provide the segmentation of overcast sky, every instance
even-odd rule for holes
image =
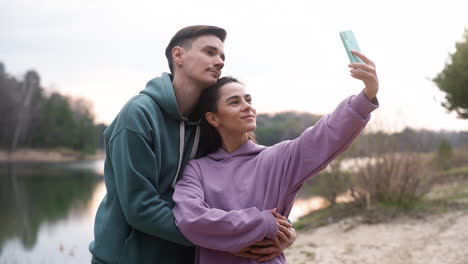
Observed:
[[[65,94],[89,98],[93,102],[96,119],[109,124],[126,101],[141,90],[148,80],[168,70],[164,49],[174,33],[185,25],[206,24],[221,26],[229,32],[225,43],[226,63],[223,74],[236,76],[250,88],[258,113],[275,112],[287,110],[305,111],[318,114],[328,113],[345,97],[359,92],[363,87],[361,82],[350,77],[347,65],[349,62],[338,34],[340,30],[353,30],[363,52],[376,63],[380,82],[379,98],[381,105],[372,122],[374,127],[396,131],[406,126],[439,130],[468,130],[468,121],[459,120],[439,105],[444,96],[430,80],[443,69],[450,53],[455,52],[455,43],[462,40],[464,28],[468,27],[468,1],[328,1],[242,1],[180,1],[52,0],[10,1],[2,0],[0,4],[0,58],[9,73],[19,77],[31,68],[37,70],[42,78],[41,85],[50,90],[57,90]]]

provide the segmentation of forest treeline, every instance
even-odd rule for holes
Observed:
[[[468,147],[468,131],[459,132],[447,131],[418,130],[410,128],[406,128],[398,133],[386,133],[382,131],[376,132],[370,132],[361,134],[346,155],[353,156],[367,156],[372,153],[381,152],[386,150],[381,148],[377,149],[374,147],[380,145],[374,143],[383,141],[392,143],[392,152],[432,152],[437,150],[441,142],[448,142],[450,146],[455,148],[462,147]],[[307,128],[315,124],[321,117],[310,113],[285,112],[274,114],[259,114],[257,117],[257,125],[256,136],[258,143],[269,146],[273,145],[281,141],[293,139],[297,137]]]
[[[28,70],[20,80],[16,78],[6,72],[5,65],[0,62],[0,148],[13,151],[18,148],[66,148],[85,153],[94,153],[102,144],[101,135],[105,124],[96,124],[92,110],[92,105],[88,100],[81,98],[75,98],[55,92],[49,93],[41,86],[39,74],[33,70]]]
[[[18,79],[7,73],[4,64],[0,63],[0,131],[0,148],[12,150],[23,147],[34,148],[67,148],[86,153],[93,153],[98,148],[104,148],[102,133],[105,128],[106,124],[96,124],[92,110],[92,104],[85,98],[74,98],[55,92],[49,92],[41,86],[39,74],[33,70],[28,70],[22,79]],[[389,134],[384,132],[366,133],[360,136],[347,155],[354,156],[366,156],[373,152],[374,142],[383,140],[393,142],[397,147],[393,149],[402,152],[427,152],[436,151],[441,142],[445,140],[453,147],[468,146],[468,132],[441,132],[426,130],[416,130],[407,128],[400,132]],[[306,128],[315,124],[322,117],[309,113],[287,112],[272,114],[258,114],[257,119],[257,128],[256,133],[257,141],[261,144],[271,146],[281,141],[297,138]]]

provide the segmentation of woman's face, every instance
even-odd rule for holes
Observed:
[[[251,95],[246,92],[246,88],[241,83],[231,82],[222,86],[219,91],[219,98],[217,102],[217,113],[209,113],[213,116],[207,120],[217,128],[220,133],[244,133],[254,131],[256,128],[256,111],[252,104]]]

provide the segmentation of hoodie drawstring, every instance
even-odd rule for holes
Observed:
[[[197,125],[195,136],[194,143],[192,147],[192,149],[189,160],[193,159],[195,156],[198,148],[200,136],[200,127],[201,126]]]
[[[185,124],[182,120],[179,127],[180,131],[179,136],[180,134],[179,153],[179,159],[177,171],[174,177],[173,183],[172,184],[172,188],[174,188],[176,183],[181,166],[183,158],[184,149],[185,133]],[[198,147],[200,135],[200,128],[201,127],[197,126],[195,136],[194,142],[189,159],[193,159],[196,153]]]

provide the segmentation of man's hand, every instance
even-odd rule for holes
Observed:
[[[261,257],[255,260],[258,262],[263,262],[271,260],[282,254],[283,251],[294,243],[296,239],[296,234],[295,230],[285,217],[280,214],[273,208],[272,213],[278,221],[278,232],[277,237],[273,240],[269,240],[274,242],[274,246],[270,247],[276,249],[270,252],[265,252],[264,256]],[[253,250],[252,252],[258,252]]]
[[[277,210],[273,208],[272,213],[275,217],[277,221],[278,226],[278,230],[277,237],[273,240],[269,239],[265,239],[250,246],[245,248],[238,252],[231,254],[238,256],[251,259],[254,259],[258,262],[263,262],[271,260],[275,258],[281,254],[285,249],[293,244],[296,239],[296,233],[292,226],[285,217],[275,211]]]
[[[252,245],[247,247],[237,252],[231,253],[233,255],[240,257],[251,259],[255,259],[255,260],[260,258],[265,255],[257,254],[255,254],[251,252]]]

